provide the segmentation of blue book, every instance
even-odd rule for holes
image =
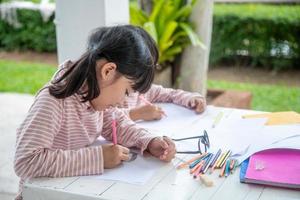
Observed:
[[[249,163],[249,158],[247,159],[241,163],[240,170],[240,182],[245,183],[245,178],[247,170]]]

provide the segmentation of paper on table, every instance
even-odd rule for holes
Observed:
[[[240,162],[244,161],[246,159],[251,155],[256,152],[258,152],[262,150],[274,148],[289,148],[300,149],[300,125],[296,124],[297,125],[284,125],[268,126],[264,126],[262,130],[258,139],[256,140],[255,145],[253,145],[249,148],[247,153],[237,158]]]
[[[211,147],[209,151],[215,152],[220,148],[225,149],[231,149],[234,156],[240,160],[244,159],[243,155],[250,155],[254,153],[259,149],[265,148],[273,143],[295,135],[300,134],[300,125],[264,126],[268,118],[254,118],[244,119],[242,117],[245,112],[258,113],[254,111],[236,110],[222,108],[222,110],[213,106],[208,106],[205,112],[199,115],[197,115],[191,110],[172,104],[159,104],[168,113],[168,117],[159,121],[151,122],[142,122],[138,124],[143,127],[159,135],[166,135],[175,138],[181,138],[185,137],[198,136],[203,134],[203,130],[207,130],[210,140]],[[177,149],[181,151],[190,150],[197,150],[197,140],[189,140],[182,142],[176,142]],[[220,111],[224,112],[223,117],[215,128],[211,128],[214,120]]]
[[[250,147],[247,152],[243,155],[236,158],[239,162],[240,163],[247,159],[248,157],[257,152],[268,149],[277,149],[281,148],[290,149],[296,149],[300,150],[300,135],[295,135],[282,139],[280,139],[276,141],[271,144],[267,145],[263,144],[259,144],[251,146]]]
[[[225,149],[231,149],[234,154],[245,154],[246,149],[248,154],[253,153],[259,148],[265,147],[275,142],[300,133],[300,126],[290,126],[284,127],[279,131],[277,133],[270,136],[268,135],[271,127],[268,127],[267,134],[265,131],[266,126],[262,126],[267,120],[263,118],[255,119],[242,119],[243,111],[227,109],[222,108],[224,115],[219,124],[213,130],[211,127],[215,117],[217,116],[221,109],[212,106],[208,106],[205,112],[199,115],[195,114],[195,112],[186,108],[172,104],[159,104],[164,109],[168,116],[159,121],[145,122],[139,122],[138,124],[143,127],[160,135],[166,135],[175,138],[179,138],[203,135],[203,130],[207,130],[210,139],[211,147],[210,151],[215,152],[220,148]],[[135,184],[144,184],[164,163],[154,158],[146,158],[139,156],[136,160],[128,163],[126,162],[118,168],[107,170],[106,169],[104,174],[100,176],[95,177],[99,179],[112,180],[117,180]],[[191,146],[195,147],[195,140],[182,143],[177,146],[183,150],[195,150],[195,148],[191,149]]]
[[[285,112],[276,112],[270,113],[256,114],[252,115],[252,114],[242,116],[245,118],[267,118],[268,120],[266,124],[267,125],[276,125],[295,124],[300,124],[300,114],[296,112],[292,111],[289,111]]]
[[[205,112],[199,115],[195,114],[195,112],[189,109],[173,104],[159,104],[165,110],[168,115],[169,116],[158,121],[144,122],[138,122],[139,125],[158,135],[166,135],[176,139],[179,138],[189,137],[203,135],[203,131],[207,130],[210,140],[211,147],[210,152],[216,152],[219,148],[226,149],[231,149],[234,154],[243,154],[250,144],[252,144],[258,136],[266,120],[267,119],[242,119],[241,114],[242,111],[232,111],[232,109],[228,109],[222,108],[223,116],[216,127],[212,129],[212,124],[215,117],[220,113],[220,109],[213,106],[208,106]],[[193,151],[197,150],[197,140],[187,140],[185,141],[176,142],[177,151]]]
[[[139,155],[138,155],[136,159],[134,161],[128,162],[124,162],[119,166],[115,168],[111,169],[105,169],[104,173],[102,175],[96,176],[89,176],[83,177],[89,179],[111,180],[124,182],[132,184],[136,184],[141,185],[145,184],[154,174],[156,171],[162,167],[167,164],[153,157],[149,156],[150,157],[146,157]]]
[[[204,112],[205,113],[197,114],[193,110],[180,106],[173,104],[162,103],[158,105],[166,112],[168,116],[164,117],[160,120],[156,121],[142,121],[138,122],[138,125],[156,134],[161,135],[178,138],[184,137],[188,137],[203,134],[203,130],[207,130],[211,128],[213,122],[213,118],[217,116],[220,110],[213,106],[208,106]],[[230,113],[232,109],[223,109],[224,113]]]
[[[213,129],[216,131],[228,130],[231,132],[236,132],[236,134],[253,134],[257,133],[263,128],[265,123],[268,120],[265,118],[257,118],[245,119],[241,117],[243,112],[242,110],[235,110],[231,112],[229,116],[225,116],[219,124]]]
[[[210,134],[211,148],[215,150],[220,148],[224,150],[230,149],[232,151],[232,155],[240,155],[244,154],[250,145],[256,144],[259,139],[263,125],[266,120],[264,119],[242,119],[240,112],[233,111],[229,117],[222,120],[222,122],[214,129],[210,130]]]
[[[181,106],[178,106],[174,104],[169,104],[163,103],[165,104],[156,104],[163,108],[168,117],[164,117],[160,120],[154,121],[142,121],[138,122],[138,125],[149,130],[151,132],[155,133],[159,135],[172,136],[179,132],[179,130],[181,131],[187,127],[193,127],[199,125],[199,123],[200,115],[195,114],[195,112],[191,110]],[[208,123],[203,123],[203,128],[208,127]],[[186,134],[181,132],[181,136]]]
[[[109,180],[126,182],[132,184],[138,184],[142,185],[146,183],[153,175],[156,171],[157,170],[167,164],[151,156],[146,157],[139,154],[138,154],[136,159],[130,162],[124,162],[119,166],[115,168],[111,169],[105,169],[103,174],[102,175],[90,176],[85,176],[82,178],[91,179]],[[96,146],[111,143],[100,136],[91,146]],[[136,151],[137,153],[140,151]]]

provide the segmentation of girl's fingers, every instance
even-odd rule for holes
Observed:
[[[156,113],[154,119],[156,120],[160,120],[162,118],[162,114],[158,113]]]
[[[155,111],[156,112],[160,114],[162,113],[160,112],[163,112],[161,107],[156,106]]]
[[[167,149],[169,146],[167,142],[161,137],[159,137],[159,141],[160,145],[163,149]]]
[[[163,136],[163,138],[168,144],[169,148],[165,150],[163,155],[162,155],[160,159],[164,161],[170,162],[168,161],[170,161],[175,157],[176,151],[175,143],[170,138],[166,136]]]
[[[200,101],[197,107],[198,108],[198,112],[202,113],[205,109],[205,105],[204,101],[200,100]]]
[[[123,153],[125,154],[129,154],[130,150],[127,148],[123,146],[119,145],[120,149],[122,152]]]
[[[175,148],[175,144],[172,139],[166,136],[163,136],[164,141],[166,141],[168,145],[169,146],[170,146]]]
[[[204,103],[202,99],[195,99],[194,102],[194,106],[192,106],[196,112],[197,113],[202,113],[204,110]]]
[[[163,154],[160,156],[161,161],[162,160],[166,159],[169,153],[169,151],[168,150],[164,150]]]
[[[125,161],[129,160],[129,154],[123,154],[125,153],[121,154],[120,159],[122,160],[120,161]]]
[[[190,100],[190,107],[193,108],[196,106],[195,101],[195,99],[191,99],[193,100]]]
[[[159,157],[160,159],[160,160],[168,162],[172,160],[175,156],[175,152],[176,154],[175,150],[171,150],[173,151],[166,151],[165,150],[166,154],[165,153]]]

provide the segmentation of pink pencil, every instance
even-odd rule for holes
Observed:
[[[112,136],[113,144],[116,145],[117,143],[117,134],[116,121],[115,114],[116,113],[112,112]]]
[[[145,98],[143,95],[139,95],[139,99],[141,100],[148,105],[154,105],[146,99]],[[163,114],[166,118],[168,116],[163,112]]]

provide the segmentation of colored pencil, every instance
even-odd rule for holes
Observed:
[[[221,163],[223,160],[226,154],[226,152],[222,153],[218,160],[216,164],[216,168],[219,168]]]
[[[220,150],[222,149],[219,149],[216,154],[215,157],[214,156],[212,163],[211,161],[210,167],[214,167],[213,166],[217,161],[219,157],[220,156],[222,151]]]
[[[204,175],[210,166],[212,162],[214,157],[213,156],[215,155],[211,154],[211,156],[207,159],[206,164],[203,170],[203,173]]]
[[[225,163],[227,159],[228,159],[231,154],[231,150],[228,150],[223,160],[220,165],[221,168]]]
[[[216,116],[212,125],[212,128],[215,128],[216,126],[220,121],[224,114],[222,111],[220,112],[219,112],[217,116]]]
[[[234,173],[236,169],[239,164],[237,160],[235,160],[234,166],[232,170],[231,171],[232,175]]]
[[[224,175],[225,171],[226,164],[225,166],[224,164],[220,172],[219,177],[222,177]]]
[[[230,160],[228,159],[224,165],[226,165],[225,168],[225,177],[227,177],[229,175],[230,171]]]
[[[198,156],[194,157],[187,161],[177,166],[177,169],[179,169],[183,168],[187,166],[196,160],[205,156],[207,153],[203,153],[205,154],[196,155]]]

